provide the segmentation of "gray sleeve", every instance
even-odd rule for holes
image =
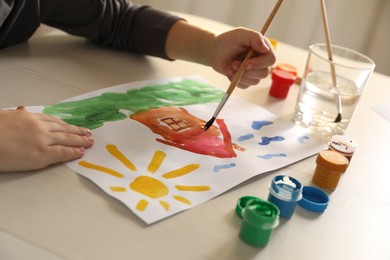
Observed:
[[[3,39],[5,43],[15,43],[27,40],[39,25],[39,23],[43,23],[61,30],[73,35],[84,37],[101,46],[114,48],[168,59],[165,49],[166,38],[171,27],[180,18],[152,8],[148,6],[137,6],[125,0],[11,0],[7,0],[13,2],[24,2],[28,4],[19,5],[19,10],[13,10],[4,24],[7,30],[7,35],[3,35]]]
[[[165,43],[170,28],[180,18],[152,8],[148,6],[136,6],[124,0],[63,0],[61,4],[51,12],[44,18],[43,22],[49,25],[65,31],[71,34],[86,37],[98,45],[111,47],[143,54],[161,57],[166,59],[168,58],[165,51]],[[54,0],[51,0],[40,1],[45,2],[50,2]]]

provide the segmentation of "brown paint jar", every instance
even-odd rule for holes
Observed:
[[[338,185],[341,176],[346,170],[348,166],[349,162],[347,158],[343,155],[337,152],[329,150],[324,150],[319,153],[316,160],[317,165],[313,177],[312,182],[319,187],[328,190],[335,190]]]

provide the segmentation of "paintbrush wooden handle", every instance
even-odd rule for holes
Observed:
[[[249,58],[251,58],[254,52],[254,50],[252,49],[250,49],[242,62],[238,70],[235,74],[226,92],[229,96],[233,91],[234,89],[241,79],[245,71],[244,64]]]
[[[328,58],[330,65],[332,83],[333,87],[337,89],[338,87],[337,83],[336,76],[335,66],[333,62],[333,58],[331,45],[329,29],[327,17],[325,4],[325,0],[320,0],[322,14],[322,18],[325,35],[326,45],[327,50]],[[341,116],[343,108],[342,105],[341,96],[338,94],[334,94],[334,98],[337,106],[338,114],[335,120],[335,122],[340,122],[341,120]]]
[[[219,104],[213,115],[213,118],[216,118],[228,99],[238,83],[241,79],[245,71],[243,64],[253,55],[254,51],[253,49],[250,49],[242,62],[238,70],[235,74],[226,92],[225,93],[223,98]]]
[[[320,0],[321,5],[322,17],[323,25],[325,36],[328,59],[330,62],[331,73],[332,83],[334,87],[337,87],[336,75],[335,68],[333,62],[333,58],[331,46],[330,36],[328,23],[326,11],[325,4],[324,0]]]

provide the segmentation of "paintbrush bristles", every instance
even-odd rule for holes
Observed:
[[[203,129],[206,130],[210,128],[213,124],[216,119],[217,118],[213,116],[204,126]]]

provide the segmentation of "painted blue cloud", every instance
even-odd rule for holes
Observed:
[[[227,169],[235,167],[237,165],[234,163],[229,163],[231,164],[219,165],[214,166],[213,171],[217,173],[218,172],[224,169]]]
[[[273,122],[265,120],[261,120],[263,121],[253,121],[252,124],[252,128],[255,130],[259,130],[264,126],[273,124]]]
[[[252,138],[255,136],[252,134],[245,134],[247,135],[243,135],[238,138],[238,141],[244,141]]]
[[[303,144],[304,142],[310,139],[308,136],[305,135],[303,136],[298,137],[298,141]]]
[[[268,154],[256,156],[263,159],[269,159],[277,157],[287,157],[287,155],[283,153],[278,153],[280,154]]]
[[[258,143],[260,144],[258,145],[267,145],[271,143],[269,142],[281,141],[285,140],[285,138],[281,136],[276,136],[274,137],[261,137],[262,141]]]

